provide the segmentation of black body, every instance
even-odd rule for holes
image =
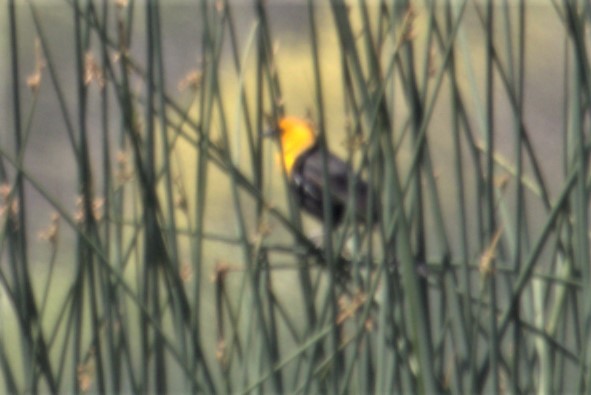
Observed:
[[[367,183],[354,174],[350,166],[342,160],[327,152],[328,177],[333,223],[338,226],[345,216],[349,200],[350,186],[351,181],[354,181],[355,205],[355,218],[360,221],[366,221],[369,190]],[[309,150],[302,154],[296,161],[292,170],[291,187],[301,206],[312,215],[321,220],[324,218],[323,197],[323,173],[322,154],[317,144]],[[372,213],[372,220],[375,224],[377,218],[377,206],[374,202]]]

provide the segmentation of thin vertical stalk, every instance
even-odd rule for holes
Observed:
[[[110,89],[106,84],[101,88],[100,97],[100,105],[102,136],[102,160],[103,166],[102,171],[103,181],[104,213],[111,213],[111,209],[115,210],[114,200],[111,161],[112,156],[111,149],[112,143],[109,128],[110,106],[109,95]],[[122,383],[122,370],[126,356],[117,345],[118,341],[121,337],[116,334],[114,330],[106,330],[106,365],[109,369],[110,387],[107,391],[120,392]],[[105,318],[107,322],[120,322],[121,318],[117,308],[120,304],[120,293],[110,280],[106,271],[100,271],[100,280],[102,287],[103,304],[105,312]],[[116,250],[117,239],[110,237],[118,231],[113,232],[110,223],[105,223],[101,236],[104,243],[104,252],[106,256],[111,256],[111,252]],[[107,44],[104,40],[100,40],[101,68],[105,70],[109,61]],[[101,12],[102,16],[101,23],[104,27],[111,16],[109,3],[104,1]],[[110,328],[115,327],[111,324]]]
[[[454,149],[454,164],[457,189],[457,207],[459,214],[458,222],[460,243],[459,259],[463,264],[459,285],[467,297],[460,301],[457,313],[451,323],[452,331],[456,336],[457,358],[458,364],[465,363],[468,367],[466,374],[458,378],[458,391],[474,391],[474,387],[469,390],[469,382],[467,378],[475,375],[475,366],[473,355],[469,346],[473,341],[469,330],[473,325],[472,319],[470,298],[472,294],[470,276],[468,265],[469,248],[466,188],[465,165],[464,165],[459,114],[461,105],[461,100],[457,82],[457,73],[455,57],[451,55],[448,66],[451,89],[452,123],[451,127],[453,135]],[[456,18],[453,12],[454,2],[448,0],[446,7],[446,22],[448,34],[452,32],[454,25],[462,22]],[[451,294],[448,299],[453,300],[454,298]]]
[[[157,183],[155,171],[156,157],[156,138],[155,121],[156,113],[154,103],[156,99],[156,77],[157,18],[156,2],[148,1],[145,8],[147,41],[146,61],[147,91],[146,96],[145,129],[144,166],[145,178],[143,204],[143,214],[145,230],[144,237],[144,266],[145,274],[143,287],[145,304],[150,308],[154,318],[158,324],[162,325],[162,314],[160,304],[160,293],[159,268],[172,270],[169,250],[165,246],[159,225],[158,216],[160,209],[160,201],[157,196]],[[146,340],[150,343],[144,343],[144,347],[153,348],[153,353],[144,362],[145,385],[149,383],[149,376],[153,377],[154,383],[154,390],[158,393],[165,393],[167,386],[165,358],[161,339],[148,330]],[[153,374],[149,373],[149,360],[153,361]]]
[[[572,67],[573,89],[571,93],[570,128],[576,146],[573,151],[572,166],[578,170],[577,184],[573,200],[575,218],[574,222],[575,240],[575,256],[579,264],[582,275],[583,283],[588,284],[591,280],[591,270],[589,266],[589,226],[588,222],[589,208],[588,190],[586,184],[588,168],[588,148],[586,144],[584,121],[584,108],[588,108],[591,98],[591,82],[589,65],[583,40],[584,32],[580,25],[581,18],[576,14],[575,5],[567,1],[563,1],[566,14],[566,24],[573,46],[573,58]],[[591,386],[591,375],[586,365],[591,363],[591,352],[589,343],[591,338],[591,293],[588,288],[584,286],[582,294],[582,311],[583,315],[580,320],[582,339],[581,362],[576,390],[581,393],[588,391]]]
[[[518,7],[518,37],[516,50],[517,54],[517,72],[512,74],[512,82],[515,89],[514,93],[516,100],[517,107],[514,119],[515,149],[516,179],[521,180],[523,176],[523,141],[521,131],[522,110],[524,101],[525,39],[525,2],[521,0]],[[514,225],[514,240],[513,265],[516,271],[520,271],[522,258],[525,212],[524,190],[522,182],[518,182],[515,198],[516,201],[515,206],[516,217]],[[520,392],[520,369],[522,350],[518,345],[522,344],[521,340],[522,336],[520,325],[520,310],[516,309],[514,318],[516,323],[515,324],[513,336],[513,342],[516,346],[513,364],[513,391]],[[544,387],[541,388],[543,393],[552,390],[549,381],[551,378],[551,373],[547,371],[541,375],[546,378]],[[511,40],[507,42],[507,53],[511,56],[512,52]],[[548,354],[542,354],[542,362],[548,366],[545,356]],[[513,60],[510,56],[508,64],[513,65]],[[508,4],[504,5],[508,8]],[[505,19],[509,19],[508,15]],[[510,21],[506,22],[510,25]]]
[[[493,79],[494,17],[494,6],[492,0],[488,0],[486,7],[486,35],[485,70],[485,89],[486,107],[485,111],[486,165],[485,211],[487,239],[492,243],[494,235],[497,231],[496,226],[496,222],[494,174],[495,170],[493,154],[494,154],[494,90]],[[489,316],[489,341],[491,368],[492,392],[499,393],[500,389],[499,374],[499,338],[497,328],[497,318],[494,313],[497,309],[496,280],[494,275],[487,275],[485,279],[488,285],[490,309]],[[490,262],[492,268],[494,263]]]
[[[79,384],[77,372],[80,365],[86,361],[86,357],[82,357],[82,341],[84,329],[84,318],[85,296],[89,298],[88,304],[95,342],[95,352],[93,358],[97,368],[97,386],[104,392],[104,373],[101,342],[98,333],[100,329],[98,311],[94,267],[95,258],[92,250],[84,241],[82,235],[96,240],[96,226],[93,214],[93,203],[94,195],[89,155],[87,121],[87,90],[84,82],[85,64],[84,60],[88,46],[89,28],[82,25],[82,15],[89,11],[88,2],[76,1],[74,7],[75,62],[76,66],[76,96],[78,104],[77,113],[79,167],[78,169],[79,189],[82,213],[82,222],[78,230],[77,249],[78,270],[75,285],[75,292],[73,300],[73,309],[72,322],[74,326],[72,377],[74,381],[73,388],[79,388]],[[85,282],[88,287],[88,292],[85,292]]]

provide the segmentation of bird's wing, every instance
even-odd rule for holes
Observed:
[[[332,200],[346,205],[347,198],[349,191],[349,179],[351,171],[350,167],[343,161],[337,157],[331,154],[327,154],[328,176],[329,190]],[[309,185],[313,185],[319,192],[321,197],[324,180],[324,176],[322,158],[322,154],[318,148],[305,159],[302,164],[302,175]]]
[[[352,173],[351,167],[345,162],[339,158],[331,154],[327,154],[328,176],[329,190],[332,204],[338,210],[344,214],[344,209],[349,201],[349,190],[350,182],[354,180],[355,199],[357,216],[364,217],[367,205],[368,191],[368,186],[362,179]],[[298,186],[300,192],[304,193],[303,199],[308,199],[308,202],[315,201],[320,205],[316,209],[321,211],[323,192],[322,188],[324,180],[323,173],[322,154],[319,148],[317,147],[301,158],[301,162],[297,164],[298,171],[294,172],[294,181]]]

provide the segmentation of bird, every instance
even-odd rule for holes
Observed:
[[[323,154],[312,123],[307,120],[293,116],[283,116],[279,120],[273,134],[277,135],[280,143],[280,160],[288,177],[291,192],[304,210],[319,220],[324,220],[323,191],[324,176],[323,165]],[[326,157],[328,172],[327,178],[330,203],[332,214],[333,225],[337,226],[342,223],[351,202],[354,202],[353,213],[356,221],[366,223],[368,218],[368,208],[370,196],[370,187],[359,175],[354,172],[350,165],[331,152],[327,152]],[[378,209],[375,198],[373,200],[372,211],[369,216],[373,224],[377,223]]]

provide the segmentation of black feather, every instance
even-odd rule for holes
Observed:
[[[355,206],[355,217],[359,220],[365,220],[367,216],[367,209],[369,190],[367,183],[354,173],[349,165],[338,157],[328,153],[327,158],[330,199],[334,224],[338,225],[345,216],[350,192],[350,183],[354,180]],[[323,174],[322,153],[317,145],[301,155],[296,161],[292,170],[291,179],[292,190],[297,197],[301,206],[312,215],[322,220],[324,216],[323,203]],[[377,220],[377,205],[373,204],[372,220]]]

